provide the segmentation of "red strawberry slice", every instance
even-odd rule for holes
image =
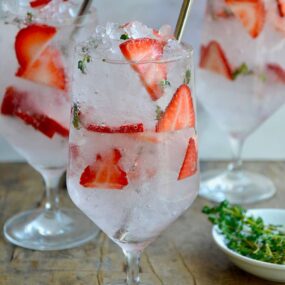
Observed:
[[[285,83],[285,71],[280,65],[276,64],[267,64],[266,69],[267,67],[267,71],[274,75],[275,79],[280,82]]]
[[[236,17],[240,20],[243,25],[252,37],[255,38],[260,34],[263,28],[266,14],[264,5],[263,0],[225,0],[225,1],[228,6],[232,11]]]
[[[207,46],[201,46],[200,62],[199,64],[200,68],[208,70],[218,74],[222,75],[228,79],[231,80],[233,79],[232,74],[231,68],[223,50],[219,43],[215,41],[211,41]]]
[[[40,114],[34,112],[24,104],[25,101],[28,95],[27,93],[18,90],[13,87],[8,87],[6,91],[2,102],[1,109],[1,113],[8,116],[17,117],[23,121],[28,125],[30,125],[37,130],[38,130],[45,135],[51,139],[56,133],[64,137],[68,137],[69,133],[68,129],[61,125],[57,122],[51,118],[46,115]]]
[[[156,132],[164,132],[173,131],[186,128],[193,128],[195,125],[195,115],[192,97],[190,89],[185,83],[178,88],[169,104],[166,109],[164,113],[158,122],[156,128]]]
[[[92,124],[88,125],[86,129],[90,131],[102,133],[139,133],[144,131],[144,127],[142,123],[140,123],[136,124],[124,125],[116,127],[111,127],[103,125],[98,125]]]
[[[182,166],[179,173],[178,180],[182,180],[188,177],[192,176],[197,172],[198,156],[197,150],[196,143],[195,139],[191,138],[190,139],[188,145],[188,146],[184,159]]]
[[[52,1],[50,0],[32,0],[34,1],[30,1],[30,6],[33,8],[37,8],[42,7],[46,5],[50,2]]]
[[[15,48],[17,59],[21,67],[25,68],[42,52],[47,44],[55,35],[57,31],[55,27],[45,25],[37,24],[32,24],[27,27],[20,30],[17,34],[15,44]]]
[[[20,67],[17,72],[16,75],[22,78],[59,89],[66,90],[66,77],[65,73],[64,68],[61,62],[61,57],[59,51],[51,47],[47,47],[41,54],[33,63],[29,65],[25,68]]]
[[[284,17],[285,15],[285,0],[277,0],[278,10],[280,17]]]
[[[158,60],[162,57],[164,44],[160,41],[155,39],[145,38],[141,38],[139,39],[131,39],[122,43],[120,47],[122,53],[127,60],[135,62],[141,62],[145,61]],[[137,64],[133,63],[132,66],[134,70],[138,73],[143,84],[150,95],[152,100],[158,100],[163,94],[163,89],[161,86],[161,82],[166,79],[167,76],[166,65],[161,63],[151,63]]]
[[[128,184],[128,180],[126,176],[126,172],[122,170],[118,163],[121,158],[121,152],[117,149],[112,149],[112,151],[101,156],[101,154],[97,155],[95,163],[91,167],[90,165],[86,167],[81,175],[80,180],[80,184],[84,187],[88,188],[111,189],[122,189]]]
[[[56,28],[50,26],[38,24],[33,24],[20,30],[16,37],[15,46],[16,54],[20,67],[17,72],[16,75],[25,79],[60,89],[66,90],[66,77],[63,66],[60,53],[58,50],[52,47],[46,47],[55,35],[56,33]]]

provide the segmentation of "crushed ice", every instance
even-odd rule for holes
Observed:
[[[30,0],[3,0],[0,7],[3,11],[20,18],[25,18],[28,13],[32,13],[34,21],[54,21],[60,23],[70,20],[75,18],[78,13],[78,10],[80,6],[77,0],[72,1],[72,0],[67,1],[61,0],[54,0],[42,7],[36,8],[32,8],[30,5]]]
[[[84,43],[92,50],[95,41],[97,50],[100,54],[108,59],[118,60],[122,59],[122,55],[119,46],[125,39],[122,38],[122,36],[127,36],[127,39],[150,38],[156,39],[164,42],[164,49],[163,58],[166,59],[177,57],[179,57],[184,53],[186,54],[185,48],[179,43],[174,39],[172,28],[168,25],[164,25],[158,30],[153,29],[137,21],[133,21],[122,25],[115,23],[107,23],[105,27],[100,25],[96,27],[96,30],[91,41]]]

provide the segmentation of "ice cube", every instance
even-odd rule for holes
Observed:
[[[167,38],[173,35],[172,27],[169,25],[164,25],[160,27],[159,31],[159,35],[163,37],[163,38]]]
[[[187,52],[179,42],[176,41],[178,40],[173,39],[169,39],[167,42],[167,43],[164,48],[163,57],[166,59],[178,57],[185,56],[187,55]]]
[[[124,29],[126,33],[127,33],[129,37],[134,39],[148,37],[153,37],[153,29],[151,29],[145,25],[137,21],[133,21],[124,26]]]
[[[61,22],[74,18],[78,13],[78,5],[71,1],[55,0],[54,0],[39,10],[39,16],[40,18],[49,19],[53,19],[59,22]]]
[[[110,23],[108,22],[106,26],[106,35],[111,39],[115,40],[119,40],[121,35],[122,35],[122,30],[119,25],[120,24],[114,23]]]

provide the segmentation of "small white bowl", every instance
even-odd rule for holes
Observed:
[[[218,227],[214,226],[212,230],[212,234],[215,242],[224,253],[226,253],[230,260],[236,265],[242,269],[252,274],[265,279],[273,281],[281,282],[285,282],[285,265],[281,265],[264,262],[252,259],[241,255],[228,248],[225,243],[224,236],[218,232]],[[251,209],[253,210],[248,210],[248,214],[257,217],[261,217],[266,224],[281,225],[285,228],[285,210],[281,209]]]

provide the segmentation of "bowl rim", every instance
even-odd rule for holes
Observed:
[[[227,254],[235,258],[256,266],[264,267],[270,269],[281,270],[285,270],[285,263],[284,265],[271,263],[257,260],[249,257],[244,256],[234,251],[227,247],[224,241],[224,235],[219,232],[217,224],[212,227],[212,236],[215,242],[221,250],[225,252]],[[251,213],[257,213],[262,211],[264,213],[265,211],[270,212],[282,212],[285,216],[285,209],[273,208],[258,208],[254,209],[249,209],[246,211],[250,214]],[[284,224],[285,226],[285,222],[284,220]]]

